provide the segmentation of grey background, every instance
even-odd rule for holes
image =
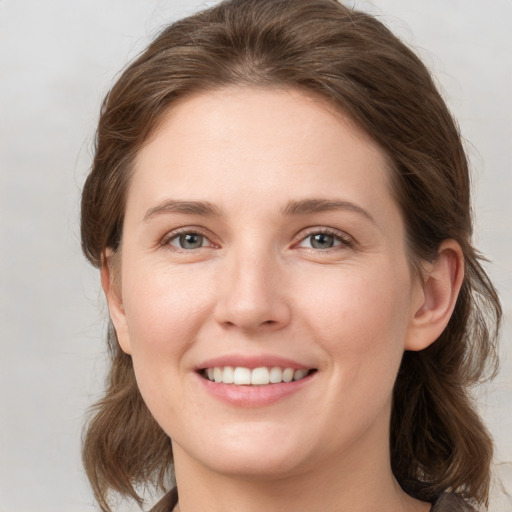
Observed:
[[[167,0],[0,0],[0,447],[0,512],[91,511],[95,509],[80,463],[80,437],[86,409],[100,394],[104,376],[105,349],[103,339],[106,311],[99,289],[98,273],[87,266],[80,253],[78,219],[79,193],[91,159],[93,134],[101,100],[121,67],[139,52],[162,24],[213,2]],[[472,162],[478,247],[493,261],[489,269],[501,293],[506,316],[502,345],[502,371],[494,383],[478,390],[483,413],[497,442],[496,468],[508,493],[512,492],[512,343],[511,338],[512,280],[512,0],[379,0],[355,2],[359,7],[377,14],[416,49],[436,76],[450,107],[459,121]],[[491,511],[512,511],[512,504],[497,485]]]

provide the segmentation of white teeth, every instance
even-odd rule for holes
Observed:
[[[287,383],[292,381],[293,380],[294,370],[291,368],[286,368],[283,372],[282,378],[283,382]]]
[[[282,369],[278,367],[272,367],[270,371],[269,379],[270,383],[278,383],[282,382]]]
[[[222,382],[223,378],[223,372],[222,368],[219,367],[215,367],[214,370],[214,381],[218,383]]]
[[[234,381],[234,368],[229,366],[225,367],[222,374],[222,382],[228,384],[232,384]]]
[[[236,367],[234,371],[234,374],[233,383],[237,385],[247,385],[251,384],[251,370],[247,368],[241,367]]]
[[[259,367],[251,370],[245,367],[235,367],[227,366],[225,367],[219,367],[207,368],[204,375],[208,380],[218,383],[241,385],[263,385],[274,384],[283,382],[288,383],[293,381],[302,379],[309,374],[309,369],[302,369],[294,370],[293,368],[267,367]]]
[[[256,385],[264,385],[269,384],[269,372],[268,368],[264,367],[260,367],[262,368],[256,368],[252,370],[251,375],[251,384]]]
[[[299,380],[303,378],[307,375],[308,371],[309,370],[303,369],[299,370],[296,370],[294,373],[293,380]]]

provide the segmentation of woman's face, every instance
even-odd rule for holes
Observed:
[[[406,251],[403,219],[393,197],[384,153],[349,119],[321,98],[295,90],[274,90],[239,87],[194,95],[176,103],[137,158],[127,200],[121,253],[120,284],[109,289],[106,268],[104,278],[111,312],[121,345],[132,356],[138,384],[150,411],[172,440],[177,463],[185,460],[221,474],[284,476],[323,464],[387,451],[388,428],[393,385],[404,349],[414,338],[414,317],[423,300],[423,288],[410,272]]]

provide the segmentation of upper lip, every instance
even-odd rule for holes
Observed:
[[[251,369],[262,367],[266,367],[270,368],[274,367],[287,368],[291,368],[295,370],[302,369],[312,369],[312,366],[306,365],[292,359],[275,355],[266,355],[252,356],[237,354],[229,354],[207,359],[196,366],[196,370],[203,370],[208,368],[229,366],[234,367],[243,367]]]

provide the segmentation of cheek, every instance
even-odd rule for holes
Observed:
[[[355,395],[360,396],[365,389],[372,388],[378,394],[382,391],[390,392],[403,354],[409,315],[409,302],[406,297],[410,284],[408,279],[389,269],[372,274],[352,268],[352,271],[340,276],[338,280],[331,280],[325,293],[315,301],[310,297],[309,312],[310,328],[322,334],[319,338],[339,379],[344,383],[339,386],[354,388]]]
[[[166,432],[173,431],[168,423],[183,414],[185,399],[185,390],[182,385],[182,379],[186,372],[185,364],[187,351],[194,345],[199,333],[207,318],[210,310],[211,296],[205,293],[205,283],[195,273],[172,270],[160,267],[150,268],[146,266],[140,274],[137,268],[132,267],[132,273],[127,266],[123,298],[126,315],[127,328],[130,340],[132,358],[137,382],[142,396],[152,414]]]
[[[332,331],[350,331],[353,339],[351,343],[357,346],[363,345],[367,347],[375,342],[375,337],[366,335],[371,332],[381,332],[383,338],[393,330],[399,339],[404,334],[409,310],[409,298],[408,291],[410,287],[409,280],[398,272],[394,272],[388,268],[371,272],[364,268],[357,268],[351,267],[325,277],[323,284],[317,281],[317,292],[311,289],[304,295],[307,301],[303,309],[316,311],[312,317],[319,318],[319,325],[329,326]]]
[[[128,330],[134,359],[150,360],[157,364],[166,360],[167,365],[173,357],[183,353],[194,340],[211,303],[211,298],[206,291],[209,287],[202,278],[193,272],[158,267],[146,269],[143,275],[138,275],[136,270],[127,278],[128,284],[123,290],[123,299],[125,307]]]

